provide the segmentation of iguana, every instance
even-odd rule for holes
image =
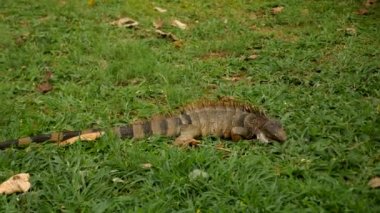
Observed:
[[[118,127],[112,128],[111,132],[113,132],[122,139],[129,138],[141,139],[153,135],[162,135],[176,138],[173,144],[183,146],[196,145],[200,142],[196,139],[202,136],[214,136],[229,139],[236,141],[243,139],[257,139],[262,142],[266,143],[272,140],[280,142],[284,142],[287,137],[285,132],[280,122],[267,116],[264,112],[257,107],[246,104],[237,101],[230,100],[226,101],[205,101],[193,103],[182,108],[177,115],[165,116],[154,116],[149,120],[140,121]],[[105,133],[100,129],[90,129],[83,131],[67,131],[44,134],[12,140],[5,141],[0,143],[0,149],[4,149],[13,146],[17,147],[26,145],[32,143],[39,143],[49,141],[55,142],[59,144],[70,144],[80,139],[85,140],[87,135],[91,135],[92,140],[99,137]]]

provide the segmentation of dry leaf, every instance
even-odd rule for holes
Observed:
[[[220,58],[224,58],[228,56],[229,54],[230,53],[226,52],[220,51],[222,52],[210,52],[200,57],[200,58],[205,60],[207,59]]]
[[[368,7],[372,6],[378,1],[376,0],[368,0],[365,2],[365,6]]]
[[[104,133],[103,131],[102,131],[98,131],[100,132],[94,132],[82,134],[79,136],[73,137],[61,142],[59,142],[59,145],[69,145],[74,143],[80,140],[83,141],[91,141],[95,140],[105,134]]]
[[[27,173],[22,173],[15,175],[10,178],[6,181],[1,184],[0,185],[0,194],[11,194],[21,192],[25,192],[29,190],[31,186],[30,182],[29,181],[30,175]]]
[[[355,13],[359,15],[367,15],[369,12],[367,9],[363,8],[360,9],[355,12]]]
[[[379,188],[380,186],[380,177],[375,177],[371,179],[368,183],[368,185],[372,188]]]
[[[141,168],[146,169],[148,169],[152,168],[152,164],[148,163],[143,163],[145,164],[141,164]]]
[[[38,84],[36,87],[37,91],[41,92],[42,93],[46,93],[52,90],[53,88],[52,84],[50,82],[51,77],[52,79],[53,73],[48,69],[50,68],[44,68],[47,70],[44,75],[44,79],[42,83]]]
[[[277,165],[274,167],[274,172],[276,176],[280,176],[281,174],[281,167]]]
[[[258,18],[256,14],[257,13],[252,12],[248,15],[249,19],[254,20],[256,20]]]
[[[44,82],[40,84],[38,84],[36,88],[37,90],[38,91],[42,93],[46,93],[52,90],[53,88],[53,87],[50,83],[46,81],[47,82]]]
[[[256,30],[258,28],[257,25],[253,25],[249,27],[251,30]]]
[[[352,27],[348,28],[346,28],[345,31],[347,35],[356,35],[356,29]]]
[[[184,23],[176,19],[171,22],[172,26],[178,27],[179,28],[183,30],[187,29],[187,25]]]
[[[302,8],[301,13],[303,16],[308,16],[309,14],[309,10],[307,9],[303,9]]]
[[[95,0],[87,0],[87,3],[89,7],[93,7],[96,3]]]
[[[115,25],[119,27],[123,27],[130,28],[136,27],[139,23],[136,21],[130,18],[126,17],[122,18],[121,18],[117,20],[110,22],[111,25]]]
[[[280,6],[276,7],[275,7],[271,9],[272,14],[278,14],[283,12],[284,7]]]
[[[44,78],[46,79],[44,80],[48,80],[52,78],[53,74],[51,71],[47,71],[45,74]]]
[[[226,80],[228,81],[235,82],[236,82],[242,79],[241,78],[240,76],[226,76],[222,78]]]
[[[254,60],[259,56],[257,54],[253,54],[245,58],[245,60]]]
[[[206,90],[214,90],[218,89],[219,86],[216,84],[208,84],[206,88],[208,89]]]
[[[163,20],[159,19],[155,21],[153,21],[153,24],[154,28],[158,29],[162,28],[163,24],[164,24]]]
[[[176,40],[178,41],[174,41],[174,46],[177,48],[181,48],[184,44],[184,42],[180,40]]]
[[[188,174],[190,175],[188,175],[190,180],[193,181],[199,179],[207,179],[209,178],[209,174],[204,171],[198,169],[194,169],[193,171]]]
[[[234,74],[230,76],[225,76],[222,78],[228,81],[235,82],[242,80],[245,76],[243,73],[237,73],[235,74]]]
[[[53,72],[48,69],[50,68],[46,68],[47,71],[45,72],[44,77],[44,81],[48,81],[52,78],[53,74]]]
[[[162,38],[166,38],[171,40],[173,41],[177,41],[179,40],[176,36],[171,33],[167,33],[157,29],[155,32],[159,34]]]
[[[19,36],[16,38],[15,37],[15,42],[17,45],[21,45],[25,43],[28,39],[30,35],[30,33],[28,32],[26,33],[24,33]]]
[[[159,12],[162,13],[168,12],[167,11],[167,10],[163,8],[159,7],[155,7],[154,9]]]
[[[113,178],[112,181],[115,183],[125,183],[125,181],[120,178],[116,177],[117,178]]]

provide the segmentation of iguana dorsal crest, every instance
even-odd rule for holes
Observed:
[[[187,111],[191,111],[210,107],[212,108],[221,107],[235,109],[240,110],[244,112],[251,113],[264,116],[266,115],[264,111],[258,107],[241,101],[231,100],[221,100],[217,101],[207,100],[201,100],[203,101],[199,101],[192,103],[191,103],[181,108],[181,112]]]

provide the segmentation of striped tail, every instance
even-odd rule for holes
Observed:
[[[139,139],[148,137],[152,135],[160,135],[172,137],[170,136],[176,136],[180,133],[180,129],[182,122],[180,118],[176,117],[167,117],[169,118],[161,117],[154,117],[150,120],[140,121],[130,124],[124,126],[116,127],[112,131],[122,139],[128,138],[132,138]]]
[[[34,136],[19,138],[20,139],[10,140],[0,142],[0,150],[5,149],[11,147],[24,147],[32,143],[41,143],[49,141],[54,142],[59,142],[67,140],[71,138],[79,136],[83,134],[95,132],[99,132],[101,130],[97,129],[89,129],[91,130],[77,131],[68,131],[58,132],[47,134],[42,134]]]
[[[159,116],[161,117],[154,117],[150,120],[141,121],[130,124],[123,126],[113,128],[112,131],[122,139],[131,138],[139,139],[148,137],[152,135],[174,136],[178,136],[180,132],[180,128],[182,124],[186,124],[188,123],[183,121],[182,117],[169,117],[167,118]],[[91,133],[104,133],[99,129],[89,129],[91,130],[79,131],[69,131],[57,132],[49,134],[44,134],[33,136],[21,138],[15,140],[11,140],[0,142],[0,150],[5,149],[11,147],[24,147],[32,143],[41,143],[49,141],[57,143],[68,141],[69,139],[73,139],[76,141],[75,137],[79,137],[86,134]],[[67,143],[71,145],[71,142]]]

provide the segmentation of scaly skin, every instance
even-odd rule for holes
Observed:
[[[234,101],[219,101],[215,102],[201,102],[189,105],[181,110],[179,114],[175,116],[156,116],[149,120],[141,121],[123,126],[113,128],[112,131],[121,138],[132,138],[139,139],[147,137],[151,135],[162,135],[170,137],[176,137],[174,144],[181,146],[196,145],[200,142],[195,139],[204,136],[214,136],[229,139],[236,141],[243,139],[249,140],[254,139],[267,143],[271,140],[282,142],[286,141],[286,134],[280,122],[268,117],[261,111],[258,108]],[[76,137],[90,133],[103,133],[103,131],[98,129],[91,129],[83,131],[68,131],[34,136],[11,140],[0,143],[0,149],[4,149],[13,146],[24,146],[31,143],[39,143],[49,141],[63,143],[71,138]]]

